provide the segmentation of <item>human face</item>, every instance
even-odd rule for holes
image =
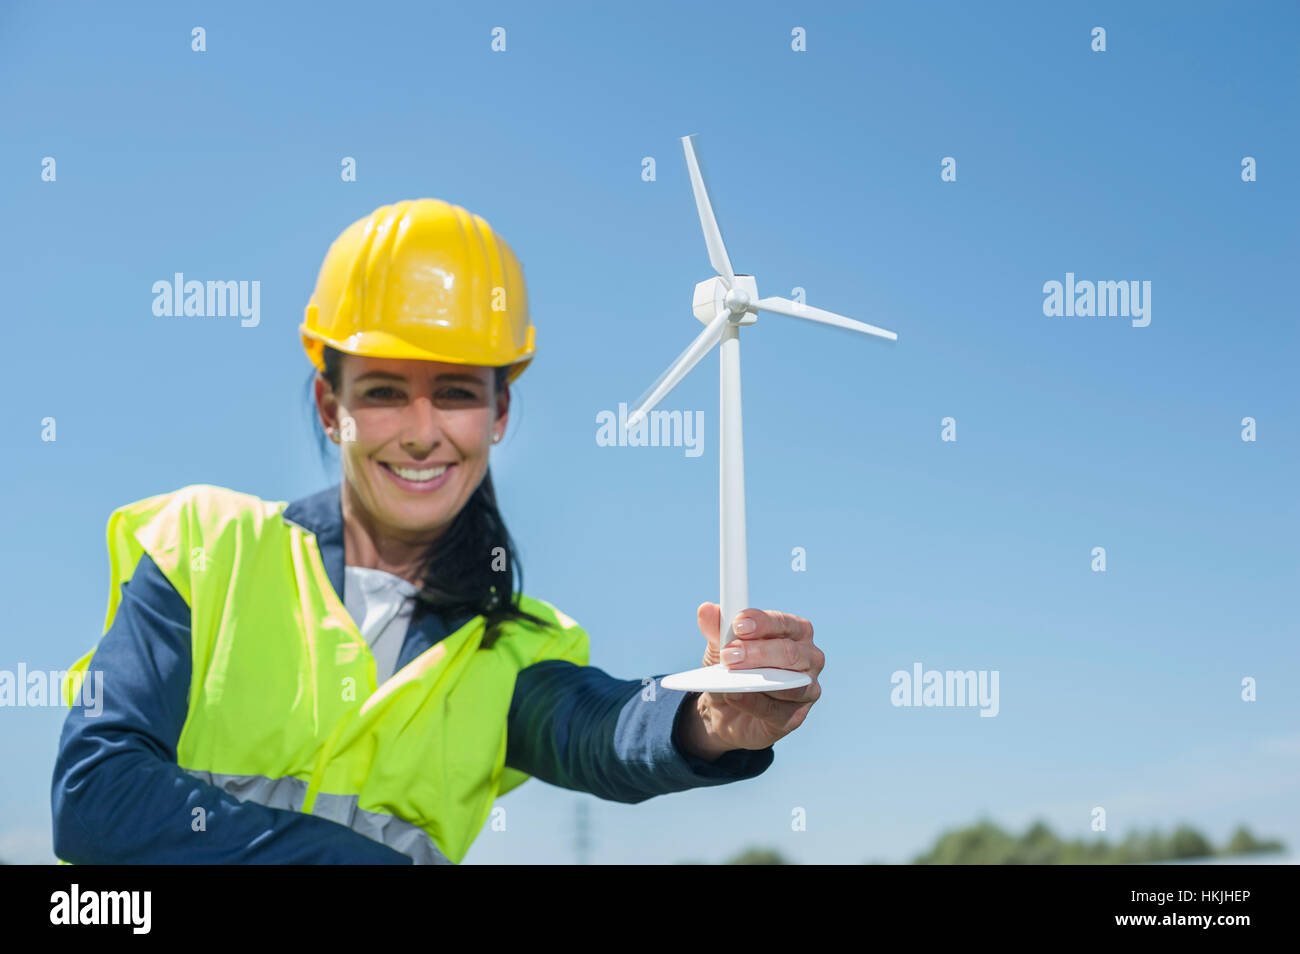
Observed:
[[[344,354],[340,366],[340,392],[335,395],[318,375],[317,399],[323,423],[336,429],[348,497],[372,529],[385,537],[416,545],[427,545],[449,526],[486,475],[494,434],[505,432],[510,392],[494,393],[494,368],[409,359],[374,358]],[[409,470],[405,478],[393,470],[398,467]]]

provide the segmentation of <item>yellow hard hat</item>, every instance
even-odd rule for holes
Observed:
[[[506,380],[514,381],[533,360],[535,329],[530,320],[522,268],[511,249],[484,219],[458,206],[437,199],[416,199],[385,205],[349,226],[332,244],[325,257],[299,333],[310,360],[322,372],[324,345],[355,355],[492,366],[511,366]]]

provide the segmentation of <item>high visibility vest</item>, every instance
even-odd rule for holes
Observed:
[[[146,551],[190,607],[192,663],[188,710],[176,750],[180,767],[242,799],[329,818],[425,863],[459,863],[490,814],[494,799],[525,782],[530,776],[505,766],[508,713],[518,671],[542,660],[561,659],[586,666],[589,652],[587,632],[549,603],[520,594],[519,607],[547,621],[545,629],[522,621],[503,623],[491,648],[481,648],[485,617],[476,616],[377,686],[374,656],[330,581],[314,534],[281,517],[286,504],[209,485],[194,485],[118,507],[107,522],[111,578],[105,633],[114,621],[122,586]],[[73,671],[84,675],[92,663],[93,649],[74,664]],[[71,679],[64,700],[73,704]]]

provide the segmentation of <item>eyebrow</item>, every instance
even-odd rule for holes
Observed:
[[[362,374],[355,379],[355,383],[359,383],[368,379],[377,379],[388,380],[406,383],[407,379],[402,375],[391,372],[376,370]],[[483,381],[477,376],[464,373],[444,373],[437,376],[437,380],[444,381],[458,380],[482,385]]]

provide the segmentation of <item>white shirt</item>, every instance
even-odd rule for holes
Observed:
[[[405,579],[381,570],[345,565],[345,607],[366,640],[376,661],[376,678],[379,685],[393,675],[415,606],[415,596],[419,588]]]

